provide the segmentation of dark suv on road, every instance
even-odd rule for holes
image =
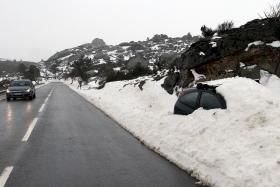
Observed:
[[[34,86],[31,80],[23,79],[25,80],[16,80],[12,81],[10,85],[6,91],[6,97],[7,101],[10,101],[11,98],[15,99],[18,98],[26,98],[30,100],[31,100],[36,97],[36,91]]]

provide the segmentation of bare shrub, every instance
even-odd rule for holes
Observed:
[[[263,14],[263,16],[259,14],[260,18],[264,19],[265,18],[280,18],[280,3],[278,3],[274,5],[269,5],[269,9],[264,11]]]
[[[226,31],[231,30],[234,26],[234,22],[232,21],[226,21],[218,25],[217,30],[218,34],[222,34]]]
[[[213,36],[215,32],[215,31],[205,25],[204,24],[201,28],[202,36],[206,38],[210,38],[213,37]]]

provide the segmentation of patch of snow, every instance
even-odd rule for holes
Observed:
[[[151,49],[152,50],[159,50],[159,48],[160,50],[159,45],[154,45],[156,46],[152,46]]]
[[[241,62],[240,63],[240,68],[243,68],[247,70],[251,70],[257,67],[257,65],[256,64],[248,66],[245,64]]]
[[[193,114],[187,116],[173,115],[173,108],[177,98],[175,95],[169,95],[160,87],[164,80],[158,81],[147,80],[143,87],[143,92],[135,85],[122,86],[134,81],[122,81],[109,83],[101,90],[89,89],[86,87],[81,90],[77,90],[77,83],[69,86],[105,112],[117,121],[126,129],[148,146],[182,168],[192,173],[192,175],[198,178],[203,182],[218,187],[250,187],[279,186],[280,182],[280,128],[279,124],[280,116],[280,103],[279,96],[277,96],[268,89],[252,80],[238,77],[214,81],[211,84],[223,84],[217,88],[217,92],[224,96],[227,103],[227,110],[218,109],[210,110],[197,109]],[[115,102],[115,98],[118,98],[118,102]]]
[[[195,81],[195,82],[202,79],[206,79],[206,76],[202,74],[198,74],[194,69],[191,69],[191,71],[194,77]]]
[[[219,36],[218,36],[217,32],[212,38],[212,40],[219,39],[223,38]]]
[[[205,56],[205,53],[204,52],[200,52],[199,55],[201,56]]]
[[[154,66],[149,66],[147,67],[151,70],[154,70]]]
[[[137,50],[134,52],[139,53],[141,53],[145,51],[143,50]]]
[[[213,42],[208,43],[213,46],[211,47],[213,48],[217,47],[217,43],[212,41]]]
[[[116,62],[117,58],[116,56],[110,56],[110,60],[113,62]]]
[[[94,56],[94,54],[89,54],[91,55],[87,55],[86,57],[92,59],[94,59],[95,54]]]
[[[131,46],[122,46],[122,49],[126,50]]]
[[[64,57],[57,59],[62,61],[72,56],[73,54],[72,53]]]
[[[280,41],[274,41],[271,43],[265,45],[271,46],[277,48],[279,48],[280,46]]]
[[[116,55],[117,51],[118,50],[112,50],[114,51],[110,51],[106,54],[111,55]]]
[[[246,66],[245,69],[247,70],[251,70],[256,68],[258,66],[256,65],[252,65],[250,66]]]
[[[100,59],[98,64],[95,65],[107,64],[107,63],[104,59]]]
[[[126,61],[130,59],[130,55],[126,56],[124,56],[124,60]]]
[[[256,45],[254,46],[262,45],[265,43],[261,41],[254,41],[256,42],[249,43],[246,49],[244,50],[247,51],[249,50],[251,46]]]
[[[180,69],[178,69],[175,65],[174,67],[174,73],[180,73]]]
[[[117,67],[112,69],[115,71],[120,71],[121,69],[121,67]]]
[[[154,64],[156,61],[156,59],[152,58],[154,59],[150,59],[149,62],[150,64]]]
[[[240,62],[240,68],[247,66],[244,64],[244,63]]]

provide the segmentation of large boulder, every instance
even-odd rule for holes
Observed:
[[[139,65],[140,66],[143,68],[147,69],[149,64],[148,60],[143,57],[139,55],[138,55],[136,56],[135,56],[129,59],[127,63],[126,67],[128,70],[132,70],[136,68],[135,67]]]
[[[159,68],[160,69],[167,69],[173,66],[175,60],[180,57],[178,53],[172,52],[170,53],[163,53],[159,58],[157,63],[156,64]]]
[[[96,48],[102,47],[106,46],[106,44],[102,39],[96,38],[91,42],[91,44],[92,46]]]
[[[156,36],[155,34],[151,40],[156,43],[160,43],[165,41],[165,40],[169,38],[167,35],[163,34],[156,34]]]

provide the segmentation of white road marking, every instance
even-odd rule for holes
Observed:
[[[36,119],[35,117],[29,126],[24,136],[21,141],[23,142],[27,142],[33,130],[34,129],[39,118],[37,116]],[[44,109],[50,97],[53,92],[54,88],[53,88],[46,99],[45,100],[41,107],[40,106],[39,113],[43,112]]]
[[[27,142],[36,124],[38,120],[38,118],[34,118],[27,131],[22,140],[22,142]]]
[[[42,105],[39,110],[39,114],[40,112],[41,114],[44,109],[46,105],[46,103],[47,103],[49,98],[53,92],[54,88],[53,88],[50,93],[49,93],[47,97]]]
[[[27,131],[22,139],[22,142],[27,142],[33,130],[34,129],[39,118],[37,116],[36,119],[35,117],[29,126]],[[43,111],[49,98],[53,92],[54,89],[54,87],[48,95],[41,107],[40,106],[39,113],[41,113]]]
[[[3,170],[3,171],[0,177],[0,187],[4,187],[13,169],[13,167],[11,166],[7,167]]]
[[[40,107],[39,112],[40,114],[42,112],[45,106],[45,103]]]

